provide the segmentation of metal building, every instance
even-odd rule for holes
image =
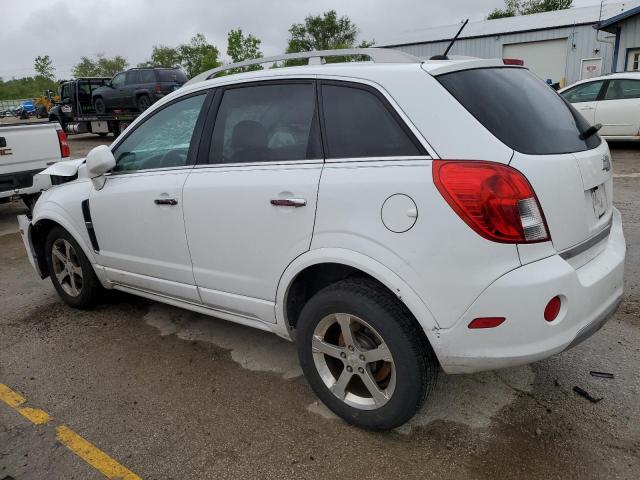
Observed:
[[[516,58],[524,60],[524,64],[544,79],[565,86],[580,80],[616,71],[640,69],[640,0],[634,0],[621,3],[606,3],[551,12],[468,23],[449,55],[461,55],[485,58]],[[422,58],[442,54],[461,25],[450,25],[407,32],[393,39],[383,42],[377,46],[399,49]]]

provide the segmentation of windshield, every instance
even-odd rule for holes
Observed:
[[[600,145],[601,140],[597,133],[581,140],[581,134],[591,127],[589,123],[567,102],[551,88],[527,69],[519,68],[482,68],[454,72],[437,77],[439,82],[478,120],[494,135],[506,145],[521,153],[536,155],[570,153],[592,149]]]

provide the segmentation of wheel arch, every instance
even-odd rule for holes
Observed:
[[[314,276],[315,291],[337,281],[352,276],[363,276],[371,278],[396,296],[422,328],[433,348],[437,353],[438,329],[436,321],[428,308],[416,293],[399,277],[388,268],[372,258],[347,249],[333,248],[324,248],[309,251],[295,259],[284,272],[279,282],[276,297],[276,326],[279,335],[295,339],[295,325],[297,321],[296,315],[301,309],[299,295],[300,282],[306,283],[306,275],[318,274],[325,277],[318,281]],[[305,301],[311,296],[303,294],[301,298]]]
[[[48,233],[55,227],[60,227],[66,230],[74,239],[82,249],[91,264],[95,266],[96,260],[94,253],[87,242],[78,230],[73,226],[71,222],[54,210],[48,210],[44,212],[40,210],[32,221],[31,238],[32,246],[36,257],[35,259],[44,278],[50,275],[46,259],[45,244]]]

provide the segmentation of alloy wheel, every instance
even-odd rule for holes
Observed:
[[[83,284],[83,274],[75,248],[65,239],[60,238],[54,241],[51,252],[52,260],[53,272],[58,282],[67,295],[74,297],[81,295]]]
[[[382,336],[370,325],[359,317],[344,313],[327,315],[316,326],[312,339],[312,350],[315,366],[326,387],[337,397],[348,405],[358,409],[371,410],[384,406],[392,397],[396,383],[396,369],[392,354]]]

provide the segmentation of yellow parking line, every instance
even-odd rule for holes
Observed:
[[[5,403],[14,409],[18,407],[22,404],[26,402],[26,399],[19,394],[3,384],[0,384],[0,399]]]
[[[66,426],[62,425],[56,428],[56,439],[74,453],[109,479],[114,480],[141,480],[141,478],[123,466]],[[0,400],[36,425],[41,425],[50,422],[53,418],[41,409],[21,406],[27,402],[25,398],[5,385],[0,383]]]
[[[0,399],[30,421],[36,425],[47,424],[52,418],[45,412],[37,408],[25,407],[20,406],[26,402],[26,399],[16,392],[12,390],[4,384],[0,384]]]
[[[67,427],[64,425],[57,427],[57,440],[99,471],[109,479],[126,480],[141,480],[141,478],[123,466],[93,445]]]

